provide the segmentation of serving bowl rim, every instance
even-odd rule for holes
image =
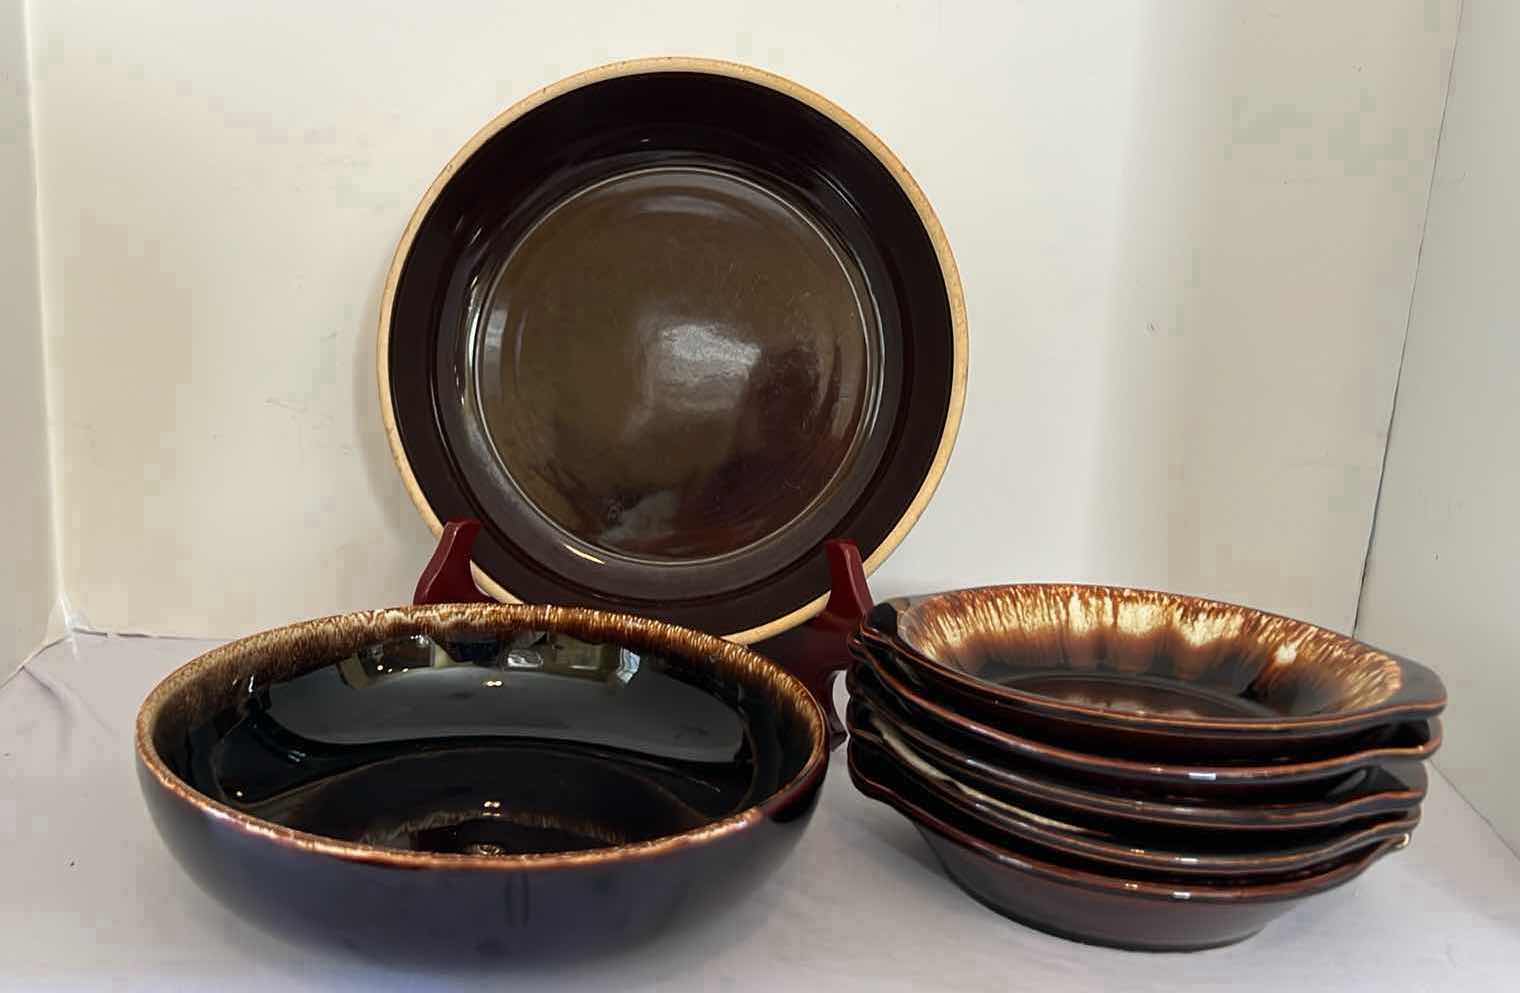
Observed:
[[[259,632],[204,652],[167,674],[146,696],[136,716],[134,738],[137,762],[161,792],[242,834],[314,855],[399,869],[512,871],[578,867],[658,858],[743,833],[782,811],[817,785],[827,769],[828,749],[824,712],[802,683],[777,664],[742,645],[662,621],[587,608],[493,603],[393,607],[330,615]],[[393,849],[303,831],[247,814],[202,793],[171,770],[159,753],[153,737],[168,705],[216,670],[285,649],[299,650],[304,639],[326,636],[338,628],[373,643],[401,637],[439,633],[537,629],[590,639],[627,640],[687,659],[717,658],[750,689],[760,680],[771,680],[778,698],[794,709],[806,735],[809,752],[800,769],[775,791],[742,810],[685,831],[636,842],[584,851],[487,855]],[[325,662],[317,657],[312,669]]]

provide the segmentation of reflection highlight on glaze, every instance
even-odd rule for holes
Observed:
[[[585,561],[702,562],[739,553],[781,534],[822,502],[860,457],[881,396],[881,331],[873,299],[859,266],[833,235],[797,204],[753,178],[710,167],[674,165],[632,170],[580,189],[544,213],[512,246],[489,277],[481,276],[469,334],[475,407],[505,483],[566,537],[563,546]]]
[[[189,729],[170,758],[178,773],[199,792],[252,815],[312,833],[401,849],[482,853],[573,851],[676,834],[730,815],[762,793],[776,789],[786,772],[774,759],[774,717],[736,688],[681,669],[659,654],[536,631],[507,636],[442,642],[419,636],[380,643],[289,680],[259,687]]]

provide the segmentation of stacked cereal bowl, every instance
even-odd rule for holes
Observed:
[[[881,603],[852,638],[850,772],[859,789],[911,818],[959,885],[991,908],[1033,926],[1083,941],[1148,950],[1192,950],[1241,941],[1300,900],[1345,883],[1410,840],[1427,784],[1422,764],[1439,746],[1444,688],[1431,670],[1312,625],[1230,604],[1150,591],[1068,585],[1019,585],[976,589]]]

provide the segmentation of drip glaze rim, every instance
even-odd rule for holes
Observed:
[[[149,692],[137,714],[134,737],[137,760],[158,788],[206,816],[235,827],[244,834],[317,855],[393,868],[505,871],[575,867],[656,858],[739,834],[780,813],[815,786],[826,770],[828,753],[823,712],[802,683],[775,663],[738,644],[664,622],[592,609],[499,603],[392,607],[313,619],[247,636],[204,653],[171,672]],[[531,629],[641,646],[686,660],[703,660],[731,674],[748,688],[758,687],[801,723],[808,738],[809,755],[796,774],[772,794],[740,811],[683,832],[612,847],[570,852],[485,855],[393,849],[301,831],[253,816],[206,796],[171,770],[160,754],[154,736],[165,722],[208,710],[254,676],[289,678],[331,661],[332,653],[398,637],[451,635]]]
[[[1425,665],[1366,644],[1339,632],[1272,612],[1210,598],[1123,586],[1067,583],[1022,583],[965,588],[884,601],[877,609],[891,612],[889,629],[865,622],[860,633],[914,668],[927,670],[969,692],[984,695],[998,703],[1100,726],[1149,730],[1153,732],[1259,735],[1326,734],[1345,732],[1389,722],[1436,718],[1444,709],[1448,698],[1440,677]],[[945,647],[922,644],[930,629],[961,625],[965,631],[958,640],[1019,638],[1018,630],[977,630],[976,605],[1015,601],[1027,598],[1091,602],[1105,600],[1114,604],[1155,607],[1171,625],[1190,615],[1228,616],[1245,624],[1279,627],[1285,640],[1317,642],[1322,658],[1298,664],[1328,668],[1361,666],[1381,670],[1392,682],[1382,698],[1359,706],[1338,708],[1319,713],[1215,717],[1136,713],[1072,701],[987,681],[934,654]],[[1115,623],[1111,633],[1126,635]]]

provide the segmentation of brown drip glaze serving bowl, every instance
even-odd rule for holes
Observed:
[[[1383,817],[1306,830],[1274,832],[1264,837],[1236,832],[1137,830],[1131,825],[1099,819],[1065,818],[1026,799],[1007,800],[979,790],[923,756],[889,725],[876,726],[863,714],[851,714],[851,739],[870,749],[901,776],[912,780],[950,809],[957,810],[982,825],[981,836],[992,842],[1012,841],[1030,849],[1118,867],[1119,872],[1170,877],[1205,877],[1218,880],[1246,877],[1259,880],[1323,866],[1386,840],[1407,840],[1420,820],[1417,804]]]
[[[399,471],[420,513],[437,534],[449,519],[478,519],[486,525],[475,550],[478,582],[497,599],[585,606],[649,616],[753,643],[787,630],[822,610],[831,584],[818,548],[828,538],[855,542],[869,574],[893,550],[919,517],[945,468],[962,410],[968,351],[964,304],[949,246],[924,194],[885,145],[845,111],[793,82],[750,67],[701,59],[661,58],[606,65],[556,83],[505,111],[467,143],[428,190],[401,239],[382,300],[378,351],[381,410]]]
[[[657,621],[573,608],[457,604],[363,612],[302,623],[256,635],[211,651],[166,677],[143,703],[135,728],[139,778],[154,821],[174,856],[205,890],[250,918],[297,938],[344,945],[368,955],[460,964],[610,951],[692,911],[708,913],[751,888],[787,854],[810,818],[828,762],[823,712],[798,680],[742,646]]]
[[[1063,816],[1129,824],[1151,831],[1226,832],[1251,835],[1320,828],[1393,815],[1418,808],[1427,793],[1428,777],[1422,762],[1415,760],[1382,763],[1339,779],[1303,799],[1271,802],[1169,796],[1151,789],[1102,789],[1034,765],[1003,760],[994,762],[951,746],[914,725],[874,708],[862,697],[850,701],[850,727],[889,728],[935,768],[991,796],[1017,804],[1032,803]]]
[[[1124,753],[1095,746],[1091,752],[1052,744],[971,719],[912,688],[881,660],[879,648],[857,634],[850,642],[856,660],[847,677],[852,696],[861,695],[877,709],[891,713],[955,747],[994,763],[1004,759],[1056,771],[1100,788],[1143,789],[1165,796],[1214,799],[1231,798],[1241,802],[1277,802],[1318,796],[1334,782],[1393,761],[1418,761],[1431,757],[1441,745],[1440,723],[1434,719],[1397,724],[1376,740],[1354,750],[1301,760],[1287,760],[1263,764],[1207,762],[1198,764],[1120,757]]]
[[[1194,597],[1125,588],[1055,584],[1029,584],[979,588],[891,601],[872,610],[861,636],[881,647],[880,660],[919,691],[981,722],[1045,740],[1132,755],[1200,761],[1289,761],[1350,751],[1372,744],[1392,727],[1423,722],[1440,714],[1447,698],[1439,678],[1428,668],[1306,623],[1244,607]]]
[[[1231,944],[1246,939],[1303,900],[1348,883],[1384,855],[1403,846],[1405,838],[1385,840],[1314,869],[1260,881],[1171,880],[1120,873],[1071,858],[1041,854],[1010,841],[995,843],[987,839],[978,823],[946,805],[914,781],[899,774],[868,745],[851,740],[848,769],[858,790],[890,806],[913,822],[953,880],[972,897],[997,912],[1032,927],[1077,941],[1142,951],[1191,951]]]

